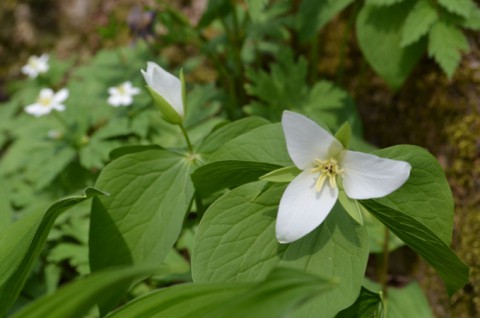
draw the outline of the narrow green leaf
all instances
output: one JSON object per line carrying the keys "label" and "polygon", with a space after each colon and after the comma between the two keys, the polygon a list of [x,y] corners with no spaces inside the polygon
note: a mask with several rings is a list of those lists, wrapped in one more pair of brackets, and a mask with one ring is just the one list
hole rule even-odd
{"label": "narrow green leaf", "polygon": [[450,23],[440,20],[433,25],[429,38],[428,49],[429,56],[433,57],[447,75],[448,77],[452,77],[461,60],[461,51],[469,51],[469,45],[466,37],[460,29]]}
{"label": "narrow green leaf", "polygon": [[[161,264],[180,234],[184,218],[193,196],[193,185],[190,178],[190,174],[194,168],[193,163],[183,156],[164,150],[147,150],[140,152],[128,154],[113,161],[103,169],[96,183],[100,187],[112,194],[107,198],[96,198],[92,203],[91,222],[89,238],[90,268],[95,271],[113,266],[127,265]],[[118,289],[111,293],[117,292],[119,299],[122,295],[122,290]],[[104,313],[113,303],[102,308]]]}
{"label": "narrow green leaf", "polygon": [[383,223],[395,234],[417,253],[423,257],[431,266],[435,268],[446,284],[449,295],[451,295],[465,285],[468,281],[469,273],[469,269],[441,239],[437,235],[424,225],[404,213],[381,204],[373,200],[362,200],[361,203],[365,208]]}
{"label": "narrow green leaf", "polygon": [[297,311],[295,317],[317,317],[321,315],[329,318],[342,309],[352,304],[357,297],[363,280],[368,254],[368,239],[364,228],[351,219],[338,203],[321,226],[305,237],[291,244],[278,244],[275,235],[275,223],[279,202],[287,184],[274,184],[263,182],[256,182],[241,186],[227,193],[209,207],[199,225],[192,256],[192,274],[195,283],[242,282],[262,281],[275,266],[284,266],[300,269],[308,273],[325,277],[341,277],[338,287],[314,298]]}
{"label": "narrow green leaf", "polygon": [[335,134],[335,138],[341,142],[344,148],[348,149],[349,148],[349,144],[352,132],[352,130],[350,124],[347,122],[345,122],[337,131]]}
{"label": "narrow green leaf", "polygon": [[124,288],[124,286],[128,286],[138,278],[150,275],[155,272],[155,268],[149,267],[141,268],[128,268],[103,271],[89,276],[78,281],[72,283],[62,288],[55,293],[38,299],[11,317],[14,318],[42,318],[46,317],[53,318],[81,318],[85,316],[93,306],[102,301],[108,301],[112,294],[111,291],[117,288]]}
{"label": "narrow green leaf", "polygon": [[28,215],[9,226],[0,233],[0,316],[5,315],[8,310],[18,296],[26,281],[33,266],[40,254],[42,250],[48,235],[56,219],[60,215],[70,207],[87,199],[93,196],[106,194],[94,188],[87,188],[82,196],[77,196],[66,198],[55,203],[46,211],[38,211]]}
{"label": "narrow green leaf", "polygon": [[255,318],[274,317],[283,317],[293,309],[300,306],[307,300],[333,288],[335,284],[333,280],[328,280],[293,269],[281,268],[275,268],[264,281],[256,283],[228,283],[206,284],[193,284],[179,285],[157,291],[129,303],[115,312],[108,316],[108,318],[125,318],[134,316],[140,318],[165,318],[174,317],[178,318],[185,317],[197,318],[248,317]]}
{"label": "narrow green leaf", "polygon": [[401,86],[425,51],[425,45],[424,41],[419,41],[407,47],[401,47],[402,35],[402,29],[407,15],[412,11],[412,1],[406,1],[389,6],[380,6],[364,5],[361,10],[357,18],[356,23],[357,38],[362,52],[368,62],[372,67],[388,84],[392,88],[397,89]]}
{"label": "narrow green leaf", "polygon": [[248,161],[241,161],[229,160],[227,161],[219,161],[208,164],[205,165],[196,169],[192,175],[192,180],[196,189],[201,195],[205,196],[226,188],[235,187],[249,182],[258,181],[261,176],[267,173],[279,168],[280,166],[268,163]]}
{"label": "narrow green leaf", "polygon": [[339,191],[339,194],[338,199],[341,204],[345,210],[358,224],[363,225],[364,225],[364,223],[361,209],[357,200],[349,199],[351,198],[347,197],[344,191]]}
{"label": "narrow green leaf", "polygon": [[415,5],[407,16],[402,29],[402,35],[401,46],[405,47],[418,41],[419,39],[427,34],[432,26],[438,19],[438,14],[434,5],[432,1],[426,0],[418,0]]}
{"label": "narrow green leaf", "polygon": [[379,6],[391,6],[391,5],[405,1],[406,0],[366,0],[366,2],[364,2],[368,5]]}
{"label": "narrow green leaf", "polygon": [[275,182],[279,182],[279,183],[292,181],[301,171],[300,169],[299,169],[295,166],[289,166],[287,167],[280,168],[278,169],[270,172],[260,177],[259,179],[264,181]]}

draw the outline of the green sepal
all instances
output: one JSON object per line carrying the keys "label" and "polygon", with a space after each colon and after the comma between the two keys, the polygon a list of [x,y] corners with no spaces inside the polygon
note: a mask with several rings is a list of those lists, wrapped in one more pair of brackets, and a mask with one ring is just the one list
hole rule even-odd
{"label": "green sepal", "polygon": [[181,88],[182,100],[184,107],[184,113],[186,113],[186,109],[185,109],[187,104],[186,101],[186,86],[184,77],[183,68],[181,68],[179,74],[179,78],[181,82]]}
{"label": "green sepal", "polygon": [[337,131],[335,135],[335,138],[340,141],[344,148],[348,148],[349,143],[351,135],[351,127],[349,123],[347,122],[345,122]]}
{"label": "green sepal", "polygon": [[260,180],[272,182],[281,183],[291,182],[291,181],[302,171],[299,169],[295,166],[287,166],[289,167],[284,167],[270,172],[264,175],[259,178]]}
{"label": "green sepal", "polygon": [[352,199],[346,196],[345,192],[342,190],[340,190],[338,195],[338,199],[345,210],[358,224],[363,226],[364,224],[362,212],[362,207],[358,202],[358,201]]}
{"label": "green sepal", "polygon": [[159,94],[153,89],[149,86],[148,85],[146,86],[156,106],[159,110],[161,113],[163,118],[169,123],[176,125],[182,124],[183,120],[182,116],[180,116],[176,110]]}

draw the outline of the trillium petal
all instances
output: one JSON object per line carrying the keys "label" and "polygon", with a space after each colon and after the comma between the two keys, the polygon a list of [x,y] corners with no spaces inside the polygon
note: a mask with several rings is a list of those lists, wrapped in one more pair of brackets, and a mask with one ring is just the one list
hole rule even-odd
{"label": "trillium petal", "polygon": [[377,198],[385,196],[396,190],[404,184],[409,177],[411,168],[410,164],[407,162],[383,158],[374,155],[351,151],[345,151],[341,160],[341,168],[345,170],[342,175],[344,188],[347,195],[353,199],[366,199]]}
{"label": "trillium petal", "polygon": [[152,79],[152,83],[151,87],[169,103],[181,117],[184,115],[183,103],[181,93],[181,83],[179,79],[171,74],[162,69],[162,68],[158,66],[153,69]]}
{"label": "trillium petal", "polygon": [[292,160],[297,167],[303,170],[310,168],[312,163],[316,158],[324,160],[330,155],[340,152],[343,148],[339,141],[335,139],[332,135],[305,116],[289,111],[284,111],[282,118],[282,125],[286,140],[288,152]]}
{"label": "trillium petal", "polygon": [[287,187],[281,199],[276,222],[276,232],[277,240],[281,243],[290,243],[303,237],[312,231],[322,223],[333,207],[338,197],[338,189],[325,185],[320,192],[315,192],[315,184],[318,174],[313,174],[308,171],[304,171],[297,176]]}

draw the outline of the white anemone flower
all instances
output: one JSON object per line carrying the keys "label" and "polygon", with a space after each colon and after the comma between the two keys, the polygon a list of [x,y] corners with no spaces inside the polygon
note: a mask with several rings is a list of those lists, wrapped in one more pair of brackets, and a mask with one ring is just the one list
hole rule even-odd
{"label": "white anemone flower", "polygon": [[[154,62],[147,62],[147,71],[141,70],[142,74],[157,105],[165,116],[173,123],[177,123],[183,119],[185,113],[184,108],[183,96],[184,88],[181,80],[168,72]],[[174,110],[175,113],[171,113],[170,108]]]}
{"label": "white anemone flower", "polygon": [[353,199],[369,199],[383,197],[394,191],[404,184],[409,177],[411,168],[409,163],[402,161],[387,159],[373,155],[344,149],[343,145],[334,137],[307,117],[285,110],[282,117],[282,125],[285,136],[288,153],[296,167],[302,171],[287,187],[281,199],[276,222],[276,232],[277,240],[281,243],[290,243],[303,237],[319,226],[326,218],[337,201],[340,183],[347,196]]}
{"label": "white anemone flower", "polygon": [[39,74],[47,72],[49,68],[48,59],[49,61],[49,57],[47,54],[43,54],[40,56],[30,56],[28,60],[27,64],[22,67],[21,71],[25,74],[30,78],[36,78]]}
{"label": "white anemone flower", "polygon": [[34,116],[39,117],[48,114],[53,110],[61,112],[65,110],[65,105],[61,104],[68,98],[69,93],[67,89],[62,89],[55,94],[52,89],[48,88],[41,89],[41,90],[36,102],[32,104],[25,107],[25,112]]}
{"label": "white anemone flower", "polygon": [[127,81],[115,87],[111,87],[108,89],[109,97],[107,101],[110,105],[114,107],[123,106],[128,106],[132,104],[133,100],[133,96],[139,94],[140,92],[139,88],[133,87],[131,81]]}

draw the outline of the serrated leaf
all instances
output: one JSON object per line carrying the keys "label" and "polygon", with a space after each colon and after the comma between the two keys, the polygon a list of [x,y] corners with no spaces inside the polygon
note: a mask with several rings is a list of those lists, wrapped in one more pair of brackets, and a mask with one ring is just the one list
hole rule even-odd
{"label": "serrated leaf", "polygon": [[428,0],[418,0],[415,5],[407,16],[402,29],[402,35],[401,46],[404,47],[416,42],[422,37],[426,35],[430,30],[431,26],[438,20],[438,14],[432,2]]}
{"label": "serrated leaf", "polygon": [[443,7],[452,13],[457,14],[465,18],[467,18],[468,17],[470,13],[470,9],[474,6],[474,3],[470,0],[438,0],[439,5]]}
{"label": "serrated leaf", "polygon": [[299,37],[302,42],[305,42],[312,38],[331,20],[346,7],[355,0],[326,0],[322,1],[314,0],[303,0],[301,3],[297,16],[297,24],[296,22]]}
{"label": "serrated leaf", "polygon": [[225,317],[240,318],[247,317],[251,318],[278,317],[283,317],[293,309],[302,305],[305,301],[334,287],[333,281],[320,278],[297,270],[284,268],[275,268],[264,281],[256,283],[192,284],[175,286],[154,292],[144,297],[134,300],[107,317],[110,318],[125,318],[134,316],[140,318],[152,317],[153,312],[156,318],[182,317],[201,318],[220,318]]}
{"label": "serrated leaf", "polygon": [[477,5],[473,5],[471,9],[470,8],[470,13],[468,17],[462,22],[462,26],[465,28],[477,31],[480,30],[480,9]]}
{"label": "serrated leaf", "polygon": [[57,202],[50,206],[46,212],[39,210],[26,216],[10,226],[0,233],[0,268],[0,316],[5,315],[7,311],[14,302],[23,287],[34,264],[39,256],[46,241],[48,235],[57,217],[67,210],[68,208],[93,196],[105,194],[94,188],[87,188],[82,196],[77,196],[66,198]]}
{"label": "serrated leaf", "polygon": [[395,234],[417,253],[423,257],[431,266],[435,268],[445,283],[450,296],[462,287],[468,282],[469,274],[469,268],[455,254],[434,232],[424,225],[401,211],[390,208],[373,200],[361,200],[361,204],[371,213],[389,228]]}
{"label": "serrated leaf", "polygon": [[379,6],[367,5],[363,6],[357,18],[356,23],[357,38],[362,52],[368,62],[372,67],[388,84],[392,88],[397,89],[401,86],[425,51],[425,44],[422,40],[407,47],[401,47],[402,33],[403,24],[407,16],[411,12],[412,6],[412,1],[407,1],[389,6]]}
{"label": "serrated leaf", "polygon": [[[179,236],[185,214],[193,196],[193,185],[190,179],[190,174],[194,168],[192,163],[184,156],[164,150],[146,150],[139,152],[125,155],[113,161],[103,169],[96,183],[111,194],[108,198],[97,199],[92,202],[91,223],[89,239],[91,270],[95,271],[112,266],[136,264],[134,265],[150,264],[159,265],[163,260]],[[103,310],[109,309],[107,305]],[[123,292],[118,290],[119,295]]]}
{"label": "serrated leaf", "polygon": [[461,60],[461,52],[469,50],[469,45],[466,37],[461,30],[455,26],[444,21],[440,20],[435,23],[432,28],[429,36],[428,49],[429,56],[433,57],[447,75],[448,77],[452,77]]}
{"label": "serrated leaf", "polygon": [[210,163],[196,169],[192,175],[192,180],[196,189],[201,195],[206,196],[223,189],[234,187],[250,182],[257,181],[263,175],[276,169],[280,168],[280,166],[268,163],[248,161],[227,160]]}
{"label": "serrated leaf", "polygon": [[97,273],[70,284],[62,288],[55,293],[38,299],[24,308],[12,316],[12,318],[42,318],[46,317],[53,318],[82,318],[98,303],[104,301],[108,301],[112,294],[111,291],[131,284],[134,280],[154,273],[155,268],[147,267],[141,268],[130,268],[110,270]]}
{"label": "serrated leaf", "polygon": [[320,316],[329,317],[354,302],[360,289],[368,256],[368,241],[364,227],[357,225],[338,204],[334,208],[322,225],[305,237],[291,244],[279,244],[275,237],[275,220],[278,208],[278,204],[286,186],[285,184],[270,185],[264,182],[256,182],[241,186],[227,193],[210,206],[202,219],[197,233],[192,260],[192,274],[195,282],[249,282],[262,280],[274,266],[284,266],[301,269],[309,273],[326,277],[342,277],[337,288],[311,300],[296,313],[295,317],[315,317]]}

